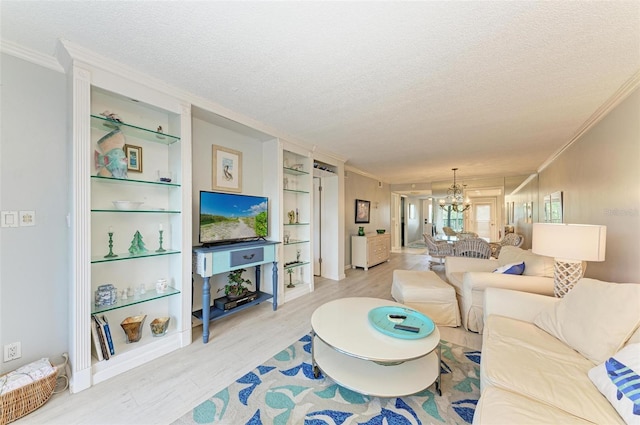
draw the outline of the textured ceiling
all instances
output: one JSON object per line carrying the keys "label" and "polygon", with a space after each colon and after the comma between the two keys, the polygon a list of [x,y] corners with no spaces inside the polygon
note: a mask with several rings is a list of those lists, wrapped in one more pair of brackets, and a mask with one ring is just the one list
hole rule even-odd
{"label": "textured ceiling", "polygon": [[58,39],[65,39],[227,108],[278,131],[278,135],[304,142],[346,158],[348,164],[390,183],[415,183],[451,179],[451,167],[459,167],[458,178],[524,175],[537,170],[550,156],[571,140],[589,118],[640,70],[640,1],[472,2],[198,2],[56,1],[42,2],[0,1],[1,39],[53,56]]}

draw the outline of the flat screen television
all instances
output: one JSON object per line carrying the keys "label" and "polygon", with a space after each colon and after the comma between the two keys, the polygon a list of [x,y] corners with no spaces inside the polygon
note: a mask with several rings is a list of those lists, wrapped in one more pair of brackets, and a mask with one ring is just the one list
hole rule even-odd
{"label": "flat screen television", "polygon": [[199,242],[204,245],[210,245],[262,239],[268,235],[268,201],[267,197],[204,191],[200,191],[199,224]]}

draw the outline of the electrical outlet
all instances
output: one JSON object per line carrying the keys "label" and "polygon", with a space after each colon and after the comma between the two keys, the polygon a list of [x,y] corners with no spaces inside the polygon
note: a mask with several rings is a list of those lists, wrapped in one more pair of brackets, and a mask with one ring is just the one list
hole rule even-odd
{"label": "electrical outlet", "polygon": [[15,343],[11,343],[4,346],[4,361],[6,362],[17,359],[21,357],[21,343],[19,342],[13,342]]}

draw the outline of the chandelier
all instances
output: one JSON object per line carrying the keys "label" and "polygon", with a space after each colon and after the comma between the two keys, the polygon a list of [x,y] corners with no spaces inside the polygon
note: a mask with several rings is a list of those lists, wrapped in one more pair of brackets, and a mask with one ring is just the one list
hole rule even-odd
{"label": "chandelier", "polygon": [[464,189],[462,185],[456,183],[456,172],[458,168],[452,168],[454,175],[453,184],[447,191],[447,195],[445,199],[440,199],[439,204],[442,209],[447,210],[450,206],[453,211],[459,212],[463,212],[470,208],[471,204],[469,199],[464,200]]}

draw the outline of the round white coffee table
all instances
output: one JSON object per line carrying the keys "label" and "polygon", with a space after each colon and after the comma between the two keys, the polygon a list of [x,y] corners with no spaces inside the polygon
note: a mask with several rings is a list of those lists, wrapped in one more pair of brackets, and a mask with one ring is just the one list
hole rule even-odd
{"label": "round white coffee table", "polygon": [[312,362],[316,378],[320,370],[342,386],[363,394],[384,397],[394,397],[414,394],[421,391],[435,383],[437,392],[441,395],[440,388],[440,334],[437,326],[429,336],[417,339],[403,339],[383,334],[369,323],[368,314],[374,308],[384,306],[407,307],[392,301],[374,298],[356,297],[335,300],[318,307],[314,312],[311,319],[312,333]]}

